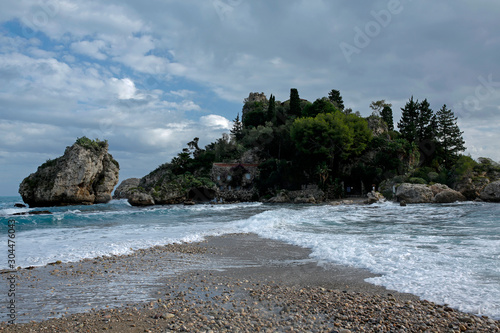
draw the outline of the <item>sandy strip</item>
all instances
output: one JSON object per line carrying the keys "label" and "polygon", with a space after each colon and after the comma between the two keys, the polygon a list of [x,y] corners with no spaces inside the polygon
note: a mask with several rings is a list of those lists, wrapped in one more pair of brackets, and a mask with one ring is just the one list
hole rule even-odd
{"label": "sandy strip", "polygon": [[[412,295],[399,293],[366,283],[364,279],[374,275],[362,270],[334,265],[321,266],[309,258],[309,250],[279,242],[262,239],[252,233],[211,237],[201,243],[172,245],[137,251],[127,256],[106,257],[74,263],[58,264],[18,271],[17,325],[0,324],[0,330],[7,332],[100,332],[104,330],[115,332],[309,332],[458,332],[462,331],[500,332],[500,322],[488,318],[462,313],[450,308],[423,301]],[[2,304],[0,308],[2,315],[1,320],[5,320],[6,307]]]}

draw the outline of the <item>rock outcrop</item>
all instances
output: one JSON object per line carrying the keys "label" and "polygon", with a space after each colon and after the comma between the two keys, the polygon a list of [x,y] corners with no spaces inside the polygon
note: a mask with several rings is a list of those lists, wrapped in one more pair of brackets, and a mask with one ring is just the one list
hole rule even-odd
{"label": "rock outcrop", "polygon": [[430,188],[434,195],[433,201],[436,203],[452,203],[460,201],[466,201],[467,199],[463,194],[457,191],[450,188],[446,185],[437,183],[438,184],[431,185]]}
{"label": "rock outcrop", "polygon": [[139,178],[130,178],[121,182],[119,186],[115,189],[113,197],[113,199],[129,199],[135,189],[139,186],[140,180]]}
{"label": "rock outcrop", "polygon": [[324,192],[315,186],[310,186],[310,185],[306,188],[301,190],[291,191],[281,190],[276,196],[271,198],[266,202],[275,203],[319,203],[324,201],[326,197]]}
{"label": "rock outcrop", "polygon": [[430,185],[402,183],[397,189],[396,196],[398,201],[408,203],[450,203],[467,200],[467,198],[459,192],[449,188],[447,185],[439,184]]}
{"label": "rock outcrop", "polygon": [[435,195],[434,200],[435,203],[451,203],[465,201],[467,200],[466,197],[459,192],[451,189],[447,189],[447,190],[442,191]]}
{"label": "rock outcrop", "polygon": [[47,162],[38,167],[37,171],[24,179],[20,185],[19,192],[25,202],[31,207],[39,207],[69,205],[105,203],[112,199],[111,194],[118,181],[119,171],[119,165],[108,152],[108,145],[106,141],[93,141],[84,137],[78,139],[71,147],[67,147],[63,156]]}
{"label": "rock outcrop", "polygon": [[367,194],[367,200],[364,202],[367,204],[373,204],[378,202],[385,201],[385,198],[380,192],[372,191]]}
{"label": "rock outcrop", "polygon": [[427,185],[419,184],[415,184],[403,183],[397,188],[396,195],[398,201],[404,201],[407,203],[429,203],[433,202],[434,197],[433,192]]}
{"label": "rock outcrop", "polygon": [[500,180],[491,183],[486,186],[483,190],[480,195],[480,199],[485,201],[494,202],[500,202]]}
{"label": "rock outcrop", "polygon": [[204,202],[212,200],[216,197],[216,187],[210,180],[202,177],[195,177],[191,174],[179,175],[175,175],[172,170],[172,165],[167,163],[162,165],[147,175],[141,178],[137,186],[129,189],[128,194],[128,201],[131,205],[136,206],[164,205],[173,204],[181,204],[187,201],[200,202]]}
{"label": "rock outcrop", "polygon": [[128,201],[131,205],[136,206],[150,206],[155,204],[155,202],[152,196],[146,193],[136,191],[129,193]]}

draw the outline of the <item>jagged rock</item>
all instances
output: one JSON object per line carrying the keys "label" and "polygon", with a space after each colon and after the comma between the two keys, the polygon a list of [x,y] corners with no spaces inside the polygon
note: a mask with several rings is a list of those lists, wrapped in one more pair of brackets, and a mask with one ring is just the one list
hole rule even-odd
{"label": "jagged rock", "polygon": [[480,195],[480,199],[484,201],[495,202],[500,202],[500,180],[493,182],[486,186],[483,190]]}
{"label": "jagged rock", "polygon": [[405,200],[401,200],[400,202],[400,206],[405,207],[403,206],[407,206],[407,204]]}
{"label": "jagged rock", "polygon": [[17,203],[13,205],[15,206],[13,207],[20,208],[26,208],[27,206],[25,204]]}
{"label": "jagged rock", "polygon": [[280,192],[274,197],[273,197],[267,201],[271,203],[288,203],[292,201],[290,199],[285,192]]}
{"label": "jagged rock", "polygon": [[476,198],[480,197],[481,193],[486,186],[491,182],[487,177],[483,176],[478,176],[476,177],[469,177],[464,179],[455,185],[454,188],[465,196],[469,200],[475,200]]}
{"label": "jagged rock", "polygon": [[131,194],[132,194],[132,190],[137,188],[139,185],[140,179],[138,178],[130,178],[121,182],[114,192],[113,199],[128,199]]}
{"label": "jagged rock", "polygon": [[374,191],[372,191],[367,194],[368,199],[364,202],[367,204],[372,204],[380,201],[384,201],[385,199],[385,198],[381,193]]}
{"label": "jagged rock", "polygon": [[155,204],[155,202],[152,196],[146,193],[145,193],[137,191],[130,193],[128,200],[129,203],[133,206],[150,206]]}
{"label": "jagged rock", "polygon": [[419,184],[415,184],[403,183],[397,188],[396,195],[398,201],[403,201],[403,200],[407,203],[429,203],[433,202],[433,198],[434,196],[432,191],[427,185]]}
{"label": "jagged rock", "polygon": [[430,188],[432,191],[434,196],[435,196],[440,193],[447,190],[450,190],[450,188],[446,185],[438,183],[431,185]]}
{"label": "jagged rock", "polygon": [[315,197],[311,194],[307,195],[309,196],[303,196],[297,197],[294,199],[294,203],[316,203],[316,201]]}
{"label": "jagged rock", "polygon": [[93,141],[86,138],[80,138],[71,147],[67,147],[63,156],[47,162],[38,167],[37,171],[25,178],[20,185],[19,190],[24,202],[33,207],[104,203],[110,201],[114,186],[118,183],[119,165],[108,152],[108,145],[106,141]]}
{"label": "jagged rock", "polygon": [[463,201],[467,200],[466,197],[459,192],[451,189],[445,189],[440,192],[436,194],[434,198],[434,202],[439,203],[451,203],[459,201]]}

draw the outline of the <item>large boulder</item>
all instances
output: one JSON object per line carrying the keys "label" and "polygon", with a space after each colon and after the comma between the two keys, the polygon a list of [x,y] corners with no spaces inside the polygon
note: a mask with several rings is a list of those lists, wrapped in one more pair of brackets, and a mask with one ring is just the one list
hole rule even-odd
{"label": "large boulder", "polygon": [[446,185],[438,183],[431,185],[430,188],[432,191],[434,196],[435,196],[440,193],[444,191],[450,190],[450,188]]}
{"label": "large boulder", "polygon": [[419,184],[402,183],[397,189],[396,194],[398,201],[403,201],[403,200],[407,203],[429,203],[433,202],[434,195],[431,189],[427,185]]}
{"label": "large boulder", "polygon": [[108,141],[90,140],[84,137],[78,139],[71,147],[67,147],[63,156],[47,162],[38,167],[37,171],[24,179],[20,185],[19,192],[25,202],[31,207],[105,203],[111,200],[111,193],[118,182],[119,170],[119,165],[108,152]]}
{"label": "large boulder", "polygon": [[128,202],[133,206],[150,206],[155,204],[155,202],[152,196],[146,193],[135,191],[133,192],[129,193]]}
{"label": "large boulder", "polygon": [[480,195],[480,198],[485,201],[496,202],[500,202],[500,180],[498,180],[487,185],[483,190]]}
{"label": "large boulder", "polygon": [[439,203],[453,203],[459,201],[465,201],[467,200],[465,196],[459,192],[451,189],[446,189],[436,194],[434,198],[434,202]]}
{"label": "large boulder", "polygon": [[119,186],[115,189],[113,197],[113,199],[129,199],[129,198],[132,194],[133,190],[137,188],[139,186],[140,180],[139,178],[130,178],[121,182]]}

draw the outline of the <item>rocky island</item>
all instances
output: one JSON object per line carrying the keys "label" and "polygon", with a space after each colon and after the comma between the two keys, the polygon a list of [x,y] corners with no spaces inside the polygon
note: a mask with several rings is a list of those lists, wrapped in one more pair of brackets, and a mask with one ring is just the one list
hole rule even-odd
{"label": "rocky island", "polygon": [[77,139],[73,145],[66,148],[63,156],[48,161],[38,167],[37,171],[24,179],[20,185],[19,192],[24,202],[31,207],[40,207],[105,203],[111,200],[111,193],[118,182],[119,164],[108,152],[108,141],[93,140],[83,137]]}
{"label": "rocky island", "polygon": [[272,94],[269,99],[264,93],[252,92],[244,101],[242,112],[234,120],[230,135],[226,134],[204,148],[199,147],[199,138],[195,138],[174,158],[140,179],[125,180],[115,193],[115,198],[127,198],[132,205],[142,206],[202,201],[233,202],[244,201],[261,201],[275,203],[321,203],[343,198],[368,198],[366,203],[373,203],[383,197],[407,203],[448,203],[467,200],[500,201],[500,165],[489,158],[480,158],[476,161],[462,153],[465,149],[465,143],[453,112],[445,105],[435,113],[426,98],[420,102],[411,98],[402,110],[402,119],[397,125],[399,131],[395,130],[391,105],[383,100],[371,102],[373,114],[363,118],[360,113],[344,107],[339,90],[331,90],[328,97],[319,98],[312,103],[299,97],[297,89],[290,89],[290,99],[284,102],[277,101]]}

